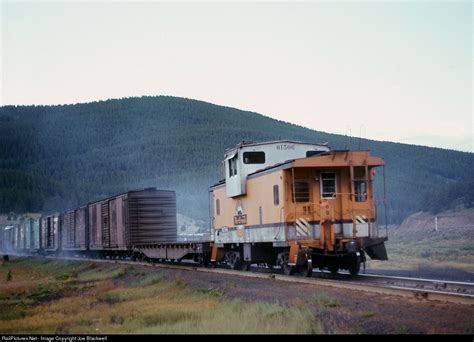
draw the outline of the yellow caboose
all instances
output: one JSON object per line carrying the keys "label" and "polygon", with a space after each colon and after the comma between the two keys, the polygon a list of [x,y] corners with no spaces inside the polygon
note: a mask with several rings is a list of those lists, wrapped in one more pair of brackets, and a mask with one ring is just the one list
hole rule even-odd
{"label": "yellow caboose", "polygon": [[369,155],[369,151],[331,151],[327,145],[287,141],[275,141],[263,143],[244,142],[225,152],[223,170],[225,174],[224,179],[210,188],[212,232],[214,241],[211,258],[215,262],[225,262],[235,269],[247,269],[251,263],[265,263],[270,267],[280,265],[286,274],[298,272],[310,277],[313,267],[326,268],[335,273],[340,269],[348,269],[353,276],[358,273],[366,253],[373,259],[386,260],[387,256],[384,244],[387,238],[378,236],[378,230],[375,224],[376,214],[376,203],[374,195],[374,168],[385,165],[383,159]]}

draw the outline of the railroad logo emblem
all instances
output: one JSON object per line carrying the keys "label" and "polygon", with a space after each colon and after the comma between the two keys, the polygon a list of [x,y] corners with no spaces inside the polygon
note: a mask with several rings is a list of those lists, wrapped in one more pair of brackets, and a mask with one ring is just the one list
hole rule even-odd
{"label": "railroad logo emblem", "polygon": [[247,216],[244,212],[243,206],[241,202],[240,200],[236,206],[236,210],[235,211],[236,215],[234,217],[234,225],[238,226],[247,224]]}

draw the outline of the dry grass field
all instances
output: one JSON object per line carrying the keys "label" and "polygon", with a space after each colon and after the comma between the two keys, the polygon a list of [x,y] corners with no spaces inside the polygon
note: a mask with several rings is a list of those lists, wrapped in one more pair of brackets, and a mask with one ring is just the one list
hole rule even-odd
{"label": "dry grass field", "polygon": [[124,265],[97,264],[93,262],[59,261],[48,259],[14,258],[9,262],[3,262],[0,271],[0,334],[52,334],[65,333],[70,334],[133,333],[296,333],[322,333],[321,323],[307,306],[293,307],[261,302],[244,302],[237,299],[227,299],[223,297],[224,290],[216,288],[188,288],[181,279],[164,279],[152,268],[147,269]]}

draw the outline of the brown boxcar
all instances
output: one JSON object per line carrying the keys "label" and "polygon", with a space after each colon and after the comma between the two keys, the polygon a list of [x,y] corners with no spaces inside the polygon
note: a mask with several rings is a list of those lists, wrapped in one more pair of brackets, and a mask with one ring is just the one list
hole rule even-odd
{"label": "brown boxcar", "polygon": [[71,248],[74,248],[75,244],[74,227],[74,210],[72,210],[60,215],[62,216],[61,221],[61,228],[62,232],[61,237],[61,244],[63,249],[67,250]]}
{"label": "brown boxcar", "polygon": [[87,239],[88,235],[87,222],[87,206],[83,206],[74,210],[70,210],[62,215],[61,228],[61,244],[62,250],[79,251],[87,250],[88,243]]}
{"label": "brown boxcar", "polygon": [[41,249],[45,251],[55,251],[59,250],[60,246],[60,231],[59,226],[60,214],[52,214],[54,215],[45,216],[41,218],[40,226],[41,234]]}
{"label": "brown boxcar", "polygon": [[88,224],[87,206],[83,206],[75,210],[75,250],[88,250],[88,227],[87,222]]}
{"label": "brown boxcar", "polygon": [[132,191],[89,204],[88,209],[88,217],[90,244],[90,249],[98,251],[123,251],[130,250],[132,246],[140,244],[163,243],[169,243],[176,242],[177,238],[176,203],[176,196],[174,191],[157,190],[154,187],[142,190]]}

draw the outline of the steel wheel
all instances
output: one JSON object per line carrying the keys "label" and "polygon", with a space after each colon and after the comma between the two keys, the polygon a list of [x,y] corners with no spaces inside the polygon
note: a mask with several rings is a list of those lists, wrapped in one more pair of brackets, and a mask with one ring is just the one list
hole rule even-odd
{"label": "steel wheel", "polygon": [[199,264],[203,267],[208,267],[210,262],[210,260],[208,256],[204,255],[200,255],[198,259]]}
{"label": "steel wheel", "polygon": [[246,261],[241,261],[239,265],[238,264],[238,269],[244,271],[249,271],[250,269],[250,262]]}
{"label": "steel wheel", "polygon": [[234,270],[241,270],[242,265],[242,261],[240,255],[240,253],[236,252],[231,252],[226,255],[226,261],[230,268]]}
{"label": "steel wheel", "polygon": [[361,258],[360,254],[357,253],[356,255],[355,253],[350,256],[349,267],[348,266],[349,273],[353,276],[355,276],[359,274],[361,263]]}
{"label": "steel wheel", "polygon": [[295,266],[288,265],[288,260],[289,256],[288,253],[285,253],[281,255],[280,264],[285,275],[293,275],[293,274],[295,270]]}
{"label": "steel wheel", "polygon": [[299,270],[301,275],[302,275],[305,277],[311,277],[313,269],[312,262],[311,260],[307,260],[303,265],[299,266]]}
{"label": "steel wheel", "polygon": [[290,265],[287,264],[289,263],[285,263],[282,265],[283,273],[286,275],[293,275],[294,273],[294,271],[295,267]]}

